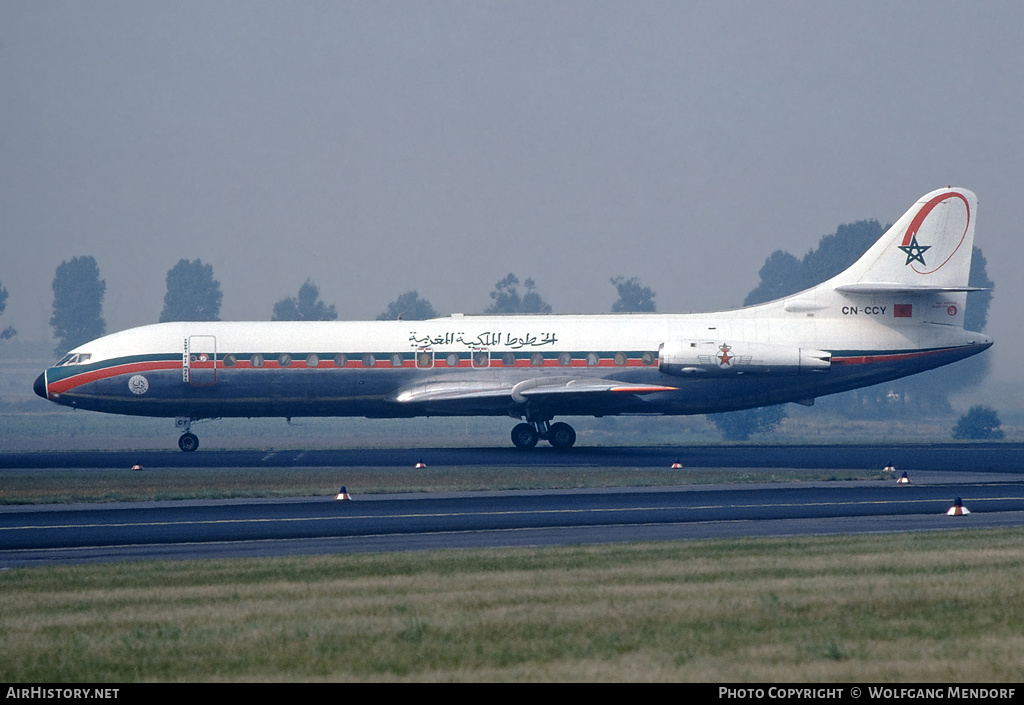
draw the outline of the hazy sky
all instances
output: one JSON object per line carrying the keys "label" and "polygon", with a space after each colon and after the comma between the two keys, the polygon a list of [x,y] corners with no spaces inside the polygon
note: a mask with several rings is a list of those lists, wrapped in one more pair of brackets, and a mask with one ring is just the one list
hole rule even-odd
{"label": "hazy sky", "polygon": [[977,239],[997,288],[986,331],[995,337],[994,375],[1019,381],[1020,315],[1024,173],[1024,52],[1020,47],[1024,4],[1008,2],[528,2],[102,1],[0,0],[0,281],[11,293],[0,326],[14,325],[24,340],[49,339],[53,273],[62,260],[93,254],[108,285],[104,311],[109,332],[158,320],[168,271],[182,256],[211,264],[223,288],[222,319],[270,319],[273,304],[312,278],[342,318],[373,318],[405,290],[416,289],[441,312],[482,312],[495,283],[509,272],[532,278],[556,312],[607,312],[617,296],[608,278],[637,276],[655,291],[661,313],[735,308],[758,282],[758,269],[775,248],[801,256],[840,224],[868,218],[891,223],[927,191],[948,185],[972,188],[980,199]]}

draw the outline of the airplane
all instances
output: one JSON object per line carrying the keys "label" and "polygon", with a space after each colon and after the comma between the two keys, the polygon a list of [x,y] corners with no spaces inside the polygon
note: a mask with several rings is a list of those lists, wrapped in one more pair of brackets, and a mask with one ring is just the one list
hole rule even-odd
{"label": "airplane", "polygon": [[900,378],[958,361],[986,350],[994,343],[987,335],[963,330],[968,284],[977,210],[976,194],[961,188],[943,188],[924,195],[855,263],[838,275],[810,289],[771,302],[723,312],[694,314],[474,315],[453,314],[424,321],[308,322],[174,322],[142,326],[105,336],[75,348],[34,381],[37,395],[67,407],[119,414],[175,418],[181,451],[195,452],[200,442],[190,429],[193,420],[228,417],[360,416],[374,418],[490,415],[521,420],[510,432],[513,445],[526,450],[544,439],[558,450],[574,446],[577,432],[565,421],[551,422],[561,416],[674,415],[717,413],[792,402],[811,404],[815,398]]}

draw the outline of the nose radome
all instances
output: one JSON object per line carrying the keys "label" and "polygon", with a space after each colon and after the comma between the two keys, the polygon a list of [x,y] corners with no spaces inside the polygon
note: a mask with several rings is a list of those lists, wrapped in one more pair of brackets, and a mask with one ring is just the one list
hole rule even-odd
{"label": "nose radome", "polygon": [[45,399],[47,398],[45,372],[38,376],[33,385],[33,391],[39,396]]}

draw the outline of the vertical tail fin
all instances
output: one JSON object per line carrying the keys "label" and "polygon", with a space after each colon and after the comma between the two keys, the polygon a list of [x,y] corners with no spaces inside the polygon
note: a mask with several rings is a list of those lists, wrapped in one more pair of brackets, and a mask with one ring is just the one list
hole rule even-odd
{"label": "vertical tail fin", "polygon": [[936,324],[963,328],[968,292],[980,290],[969,286],[977,204],[976,194],[964,189],[947,188],[931,192],[922,197],[858,260],[846,270],[822,285],[843,296],[851,305],[842,307],[842,311],[858,311],[866,305],[869,310],[892,311],[880,319],[893,326]]}
{"label": "vertical tail fin", "polygon": [[958,188],[947,188],[934,191],[922,197],[852,266],[829,282],[835,289],[847,293],[920,292],[949,292],[968,291],[977,206],[977,198],[973,192]]}

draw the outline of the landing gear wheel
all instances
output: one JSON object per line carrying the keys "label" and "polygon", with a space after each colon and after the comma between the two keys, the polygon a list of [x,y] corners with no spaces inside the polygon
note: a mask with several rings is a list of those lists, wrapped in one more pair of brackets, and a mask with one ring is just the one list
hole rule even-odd
{"label": "landing gear wheel", "polygon": [[199,440],[197,436],[191,433],[184,433],[179,439],[178,444],[180,449],[184,452],[193,452],[199,447]]}
{"label": "landing gear wheel", "polygon": [[572,447],[576,440],[576,432],[568,423],[558,422],[551,425],[548,434],[548,441],[555,449],[564,450]]}
{"label": "landing gear wheel", "polygon": [[535,447],[539,438],[539,434],[530,424],[524,423],[520,423],[514,427],[511,433],[511,438],[513,443],[517,448],[524,449],[529,449]]}

